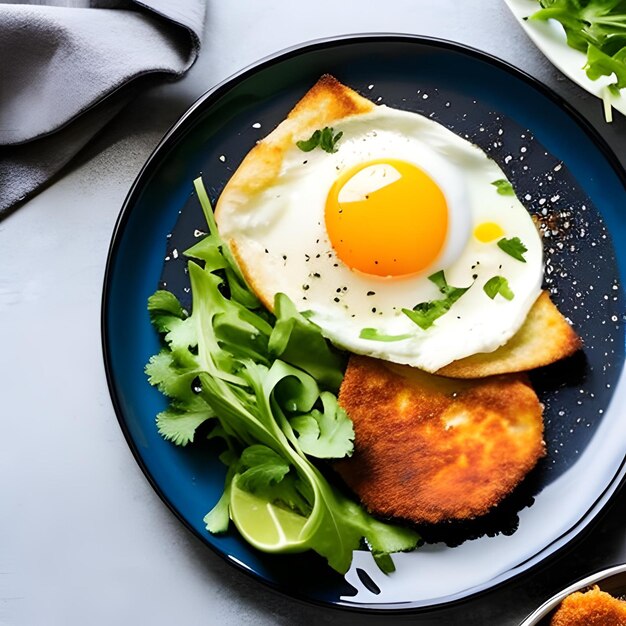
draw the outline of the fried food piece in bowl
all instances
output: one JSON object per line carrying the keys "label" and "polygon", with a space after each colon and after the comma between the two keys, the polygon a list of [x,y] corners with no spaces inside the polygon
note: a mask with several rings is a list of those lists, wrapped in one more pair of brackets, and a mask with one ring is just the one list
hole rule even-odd
{"label": "fried food piece in bowl", "polygon": [[577,591],[567,596],[562,602],[550,621],[550,626],[626,626],[626,602],[618,599],[594,585],[589,591]]}

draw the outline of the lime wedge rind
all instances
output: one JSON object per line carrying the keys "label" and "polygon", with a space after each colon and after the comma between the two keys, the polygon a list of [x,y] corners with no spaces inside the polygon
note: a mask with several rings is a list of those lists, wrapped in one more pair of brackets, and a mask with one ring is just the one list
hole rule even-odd
{"label": "lime wedge rind", "polygon": [[300,552],[310,549],[304,531],[308,518],[285,508],[276,505],[258,496],[237,487],[233,480],[230,503],[230,516],[237,529],[246,541],[258,549],[265,552],[276,553]]}

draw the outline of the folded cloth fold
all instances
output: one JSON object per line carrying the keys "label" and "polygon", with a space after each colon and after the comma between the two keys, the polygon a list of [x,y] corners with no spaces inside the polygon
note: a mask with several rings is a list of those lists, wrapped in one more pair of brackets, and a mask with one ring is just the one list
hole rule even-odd
{"label": "folded cloth fold", "polygon": [[135,94],[138,86],[148,84],[144,77],[175,78],[185,73],[197,58],[204,24],[205,0],[70,0],[65,2],[50,0],[44,4],[0,4],[0,218],[33,194],[63,167]]}

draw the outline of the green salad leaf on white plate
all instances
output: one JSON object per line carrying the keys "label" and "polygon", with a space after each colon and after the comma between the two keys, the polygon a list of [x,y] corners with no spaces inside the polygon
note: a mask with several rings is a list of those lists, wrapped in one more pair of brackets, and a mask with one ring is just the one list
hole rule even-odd
{"label": "green salad leaf on white plate", "polygon": [[[557,67],[585,89],[603,100],[606,122],[612,121],[612,107],[626,114],[626,99],[622,91],[626,86],[626,0],[506,0],[508,5],[535,43]],[[550,24],[558,24],[560,33],[551,28]]]}

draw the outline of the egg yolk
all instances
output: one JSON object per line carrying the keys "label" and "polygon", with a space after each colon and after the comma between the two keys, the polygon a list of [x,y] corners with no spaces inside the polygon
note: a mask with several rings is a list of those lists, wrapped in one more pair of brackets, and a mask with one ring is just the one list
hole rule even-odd
{"label": "egg yolk", "polygon": [[488,243],[503,236],[504,235],[504,231],[500,225],[492,222],[485,222],[478,225],[474,230],[474,235],[476,239],[483,243]]}
{"label": "egg yolk", "polygon": [[439,256],[445,244],[449,219],[447,203],[443,192],[428,174],[415,165],[395,159],[384,159],[362,163],[342,173],[330,189],[325,205],[325,223],[331,243],[338,257],[351,268],[369,274],[381,276],[402,276],[415,274],[429,267]]}

